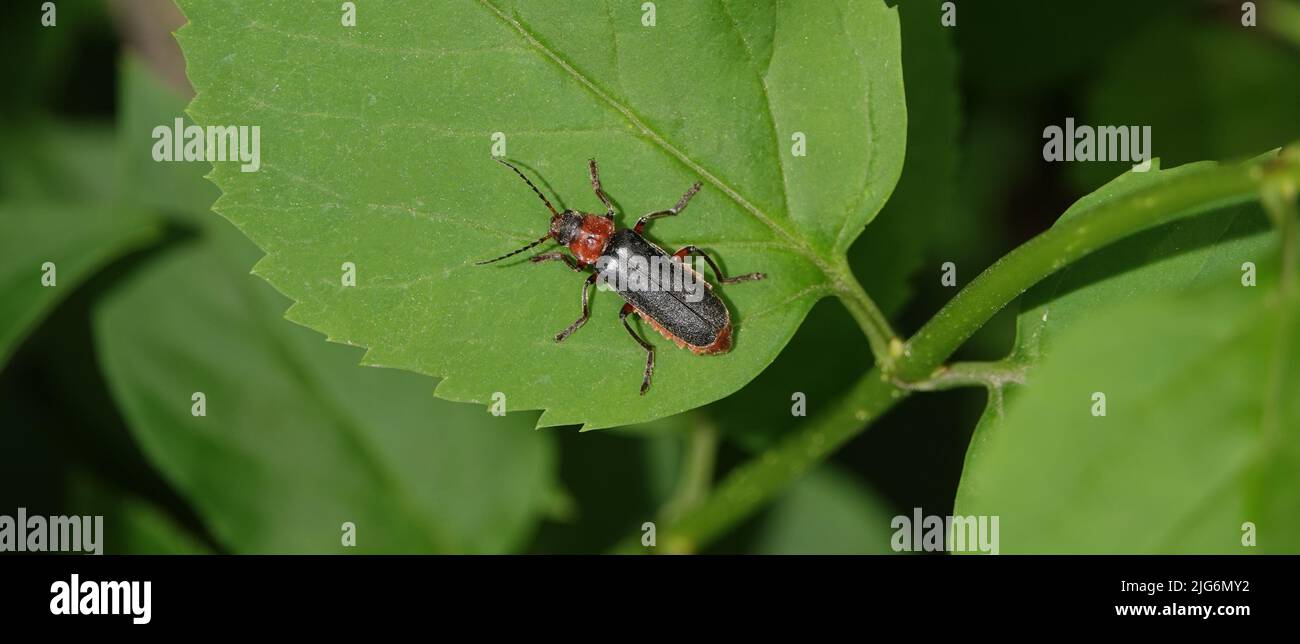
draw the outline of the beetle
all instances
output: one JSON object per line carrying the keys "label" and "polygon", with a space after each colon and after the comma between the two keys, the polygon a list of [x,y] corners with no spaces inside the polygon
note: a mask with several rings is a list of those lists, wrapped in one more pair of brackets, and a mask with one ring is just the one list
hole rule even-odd
{"label": "beetle", "polygon": [[[655,348],[631,327],[627,317],[634,312],[666,338],[681,348],[688,348],[697,355],[726,354],[732,347],[733,329],[729,309],[712,291],[712,287],[682,260],[689,256],[700,256],[709,265],[720,284],[762,280],[767,276],[759,272],[725,278],[716,262],[704,251],[693,245],[688,245],[670,255],[642,235],[651,219],[679,215],[701,188],[699,181],[692,185],[672,208],[651,212],[639,218],[632,228],[619,228],[614,224],[615,210],[602,187],[595,158],[588,161],[588,168],[593,191],[607,211],[602,215],[568,209],[559,213],[544,194],[514,165],[502,159],[493,159],[514,171],[532,190],[552,214],[548,232],[539,239],[505,255],[475,264],[486,265],[517,255],[551,239],[568,248],[572,256],[556,251],[542,253],[529,258],[532,263],[562,261],[574,272],[592,271],[583,284],[581,294],[581,316],[554,337],[556,342],[562,342],[586,323],[590,317],[589,294],[591,286],[602,278],[625,300],[619,318],[626,330],[646,352],[646,362],[640,392],[643,396],[650,386],[654,368]],[[654,266],[666,269],[658,272],[649,269]]]}

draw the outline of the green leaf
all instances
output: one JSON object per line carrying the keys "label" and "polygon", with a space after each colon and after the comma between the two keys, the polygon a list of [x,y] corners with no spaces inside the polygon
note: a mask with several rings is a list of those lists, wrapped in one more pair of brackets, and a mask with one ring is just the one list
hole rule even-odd
{"label": "green leaf", "polygon": [[[142,450],[176,489],[191,501],[217,540],[234,552],[504,552],[519,549],[557,497],[552,436],[529,429],[535,419],[524,413],[495,418],[482,408],[441,401],[430,396],[435,381],[415,374],[357,367],[358,349],[325,344],[319,335],[281,319],[288,301],[246,271],[259,252],[232,227],[209,215],[193,239],[172,248],[105,294],[94,315],[96,345],[106,378]],[[126,112],[145,122],[168,123],[179,113],[181,103],[151,92],[140,68],[128,64],[122,86],[128,88]],[[167,175],[174,185],[200,189],[160,196],[179,207],[204,201],[203,164],[176,164],[164,170],[143,168],[134,177]],[[356,526],[356,548],[341,546],[343,523]],[[192,416],[193,393],[205,394],[206,416]],[[135,142],[148,141],[146,128],[127,140],[128,158]]]}
{"label": "green leaf", "polygon": [[[1292,394],[1300,388],[1300,344],[1295,319],[1300,310],[1295,299],[1280,304],[1262,288],[1227,287],[1214,292],[1149,297],[1097,313],[1062,335],[1058,349],[1035,370],[1030,384],[1009,404],[1002,421],[981,427],[984,443],[973,468],[964,475],[957,514],[1001,516],[1002,552],[1138,553],[1293,552],[1300,548],[1300,448],[1300,400]],[[1248,521],[1256,527],[1258,547],[1243,547],[1243,528]],[[1106,394],[1106,416],[1093,416],[1093,392]]]}
{"label": "green leaf", "polygon": [[37,118],[6,126],[0,134],[7,142],[0,150],[0,195],[5,201],[54,200],[65,203],[110,201],[117,197],[117,186],[114,182],[114,171],[117,167],[117,137],[112,128],[96,123],[48,122]]}
{"label": "green leaf", "polygon": [[[484,409],[435,400],[430,394],[433,382],[415,374],[355,367],[359,350],[323,344],[318,335],[280,320],[287,301],[244,271],[255,251],[231,229],[165,254],[106,297],[95,318],[98,351],[111,387],[145,453],[196,507],[220,541],[237,552],[351,552],[340,546],[340,525],[350,521],[358,527],[357,552],[503,552],[519,547],[550,499],[553,458],[548,436],[529,430],[531,415],[492,417]],[[206,417],[191,416],[193,392],[206,395]]]}
{"label": "green leaf", "polygon": [[[157,239],[160,230],[156,222],[133,210],[115,208],[108,204],[116,196],[111,181],[115,161],[116,139],[110,129],[86,124],[59,125],[28,123],[26,127],[13,127],[2,134],[15,145],[0,148],[0,234],[0,367],[5,364],[19,343],[54,307],[94,273],[116,259]],[[54,263],[56,285],[43,287],[44,262]]]}
{"label": "green leaf", "polygon": [[[1021,360],[1031,360],[1048,352],[1056,332],[1092,315],[1098,309],[1138,297],[1239,283],[1243,261],[1260,262],[1271,256],[1273,237],[1257,204],[1238,205],[1214,211],[1216,204],[1205,204],[1208,214],[1183,219],[1127,238],[1073,264],[1029,290],[1021,300],[1022,310],[1017,319],[1017,341],[1013,353]],[[1148,173],[1127,172],[1076,202],[1061,217],[1058,224],[1078,216],[1106,202],[1149,189],[1174,179],[1212,170],[1217,164],[1210,162],[1193,163],[1166,170],[1161,168],[1161,159],[1154,159]]]}
{"label": "green leaf", "polygon": [[[257,124],[263,131],[262,169],[252,174],[219,162],[212,176],[224,193],[216,208],[268,253],[254,270],[295,301],[287,316],[336,340],[368,348],[364,362],[444,377],[437,394],[450,399],[486,403],[495,391],[506,394],[511,409],[545,409],[540,425],[581,423],[593,429],[651,420],[714,401],[742,387],[773,361],[814,303],[844,277],[843,253],[886,201],[901,170],[906,128],[896,11],[879,2],[835,2],[770,6],[723,2],[660,6],[651,27],[635,2],[594,7],[586,2],[508,3],[485,0],[361,8],[356,28],[340,27],[337,6],[263,2],[181,3],[192,23],[177,33],[198,95],[188,111],[201,124]],[[494,132],[506,134],[508,157],[520,161],[554,199],[571,208],[598,210],[584,166],[594,156],[624,226],[643,213],[671,206],[695,180],[705,186],[682,216],[655,222],[649,236],[669,250],[694,243],[714,253],[728,272],[765,271],[768,280],[721,289],[736,319],[736,347],[726,356],[698,357],[659,338],[655,384],[645,397],[637,395],[645,355],[616,320],[620,302],[610,293],[595,294],[590,324],[561,345],[551,337],[579,315],[579,278],[556,264],[534,266],[521,259],[486,268],[472,265],[538,238],[546,227],[547,213],[515,176],[489,160]],[[339,287],[339,265],[349,260],[359,268],[356,288]],[[792,157],[792,136],[805,134],[808,156]]]}
{"label": "green leaf", "polygon": [[[1264,264],[1276,255],[1276,240],[1258,206],[1241,204],[1143,232],[1082,259],[1031,290],[1023,297],[1016,344],[1009,361],[1031,364],[1027,384],[995,390],[971,442],[956,501],[956,515],[1001,515],[1004,552],[1240,552],[1241,523],[1251,520],[1272,536],[1271,548],[1296,548],[1297,524],[1276,510],[1294,499],[1299,481],[1277,478],[1265,485],[1256,481],[1288,471],[1276,466],[1294,462],[1293,431],[1265,432],[1261,412],[1273,404],[1294,429],[1296,408],[1268,399],[1270,386],[1287,386],[1295,373],[1270,371],[1276,359],[1286,361],[1286,350],[1275,331],[1284,310],[1270,303]],[[1214,164],[1199,163],[1161,171],[1157,163],[1149,173],[1127,173],[1075,204],[1061,219],[1066,220],[1097,205],[1181,175],[1202,172]],[[1258,264],[1260,286],[1242,288],[1242,263]],[[1092,416],[1093,393],[1107,396],[1107,416]]]}
{"label": "green leaf", "polygon": [[[957,221],[953,181],[958,159],[959,107],[956,61],[950,30],[938,21],[940,0],[910,0],[899,5],[904,76],[908,108],[906,161],[898,184],[886,206],[848,252],[854,273],[886,315],[895,315],[911,297],[913,273],[936,252],[942,233]],[[771,446],[778,437],[801,430],[803,418],[790,415],[795,392],[805,395],[808,416],[815,416],[821,409],[839,399],[859,375],[875,361],[857,325],[838,302],[822,301],[809,312],[805,322],[771,366],[735,394],[711,404],[706,410],[727,436],[754,452]]]}
{"label": "green leaf", "polygon": [[[23,201],[0,204],[0,365],[5,364],[23,338],[38,324],[40,320],[90,276],[113,260],[156,239],[159,232],[157,224],[149,219],[109,207],[88,203],[65,203],[46,201]],[[45,286],[46,263],[52,264],[54,284]]]}
{"label": "green leaf", "polygon": [[759,554],[893,554],[890,542],[893,531],[890,526],[893,513],[850,474],[831,465],[824,465],[791,486],[767,513],[752,552]]}
{"label": "green leaf", "polygon": [[[174,89],[160,82],[146,63],[127,55],[119,65],[119,107],[117,117],[117,128],[123,139],[117,155],[119,167],[118,179],[119,185],[137,188],[125,191],[123,197],[135,207],[163,212],[182,219],[188,225],[203,227],[224,227],[225,223],[209,211],[221,192],[202,176],[206,165],[155,161],[153,157],[154,141],[150,135],[158,125],[172,127],[175,118],[181,117],[187,97],[179,95]],[[183,124],[188,127],[194,123],[186,118]]]}
{"label": "green leaf", "polygon": [[[898,5],[901,28],[902,61],[908,111],[905,163],[897,185],[886,206],[848,252],[855,273],[885,315],[896,314],[908,300],[912,292],[911,278],[944,242],[948,231],[963,218],[956,196],[957,171],[961,155],[961,99],[958,89],[957,55],[952,39],[954,29],[943,26],[938,18],[943,0],[908,0]],[[842,381],[848,383],[862,370],[861,362],[852,373],[842,373]]]}
{"label": "green leaf", "polygon": [[73,469],[68,477],[68,514],[104,516],[103,532],[100,536],[103,552],[109,554],[209,554],[211,549],[157,505],[137,495],[118,489],[107,481],[85,470]]}

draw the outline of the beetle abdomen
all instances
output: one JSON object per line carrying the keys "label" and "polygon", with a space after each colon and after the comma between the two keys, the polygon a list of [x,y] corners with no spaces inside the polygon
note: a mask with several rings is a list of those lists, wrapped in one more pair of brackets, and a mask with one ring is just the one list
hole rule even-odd
{"label": "beetle abdomen", "polygon": [[680,261],[674,260],[660,248],[629,229],[621,229],[614,234],[605,252],[606,270],[614,281],[611,285],[635,308],[636,312],[667,339],[698,354],[723,353],[731,348],[731,327],[729,311],[701,275]]}
{"label": "beetle abdomen", "polygon": [[697,355],[708,355],[725,353],[731,349],[732,343],[732,329],[729,323],[714,334],[713,339],[710,343],[702,345],[691,344],[662,325],[639,309],[635,309],[638,315],[663,336],[676,344],[678,348],[688,348]]}

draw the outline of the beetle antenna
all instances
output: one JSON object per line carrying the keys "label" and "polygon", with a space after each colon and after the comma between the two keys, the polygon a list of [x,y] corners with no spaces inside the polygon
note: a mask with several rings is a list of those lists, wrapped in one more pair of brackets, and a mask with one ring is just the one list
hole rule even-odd
{"label": "beetle antenna", "polygon": [[525,251],[534,247],[551,237],[551,233],[549,231],[545,236],[535,241],[530,243],[519,249],[490,260],[476,262],[476,265],[484,265],[496,262],[510,257]]}
{"label": "beetle antenna", "polygon": [[549,201],[537,187],[516,167],[510,163],[502,159],[494,157],[494,160],[508,167],[516,173],[520,178],[524,180],[533,191],[546,206],[554,216],[558,216],[559,214]]}

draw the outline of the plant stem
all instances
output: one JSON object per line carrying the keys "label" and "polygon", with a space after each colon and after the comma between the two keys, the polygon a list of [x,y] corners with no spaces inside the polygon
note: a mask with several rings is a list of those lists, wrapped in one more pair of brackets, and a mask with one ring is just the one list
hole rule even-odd
{"label": "plant stem", "polygon": [[[1296,275],[1300,258],[1300,214],[1297,210],[1297,183],[1288,176],[1274,177],[1262,189],[1261,200],[1281,237],[1281,261],[1278,291],[1278,323],[1274,332],[1274,349],[1270,362],[1264,393],[1264,404],[1261,419],[1261,435],[1267,440],[1276,440],[1281,426],[1281,410],[1287,397],[1283,384],[1291,353],[1290,347],[1293,337],[1293,326],[1295,317]],[[1300,159],[1300,148],[1293,147],[1283,152],[1282,158]]]}
{"label": "plant stem", "polygon": [[[879,369],[872,369],[855,383],[851,391],[834,407],[812,419],[804,430],[789,436],[760,456],[734,469],[709,497],[697,504],[659,532],[657,548],[670,553],[690,553],[726,531],[765,503],[809,469],[858,433],[859,429],[878,417],[908,393],[882,380]],[[630,537],[618,546],[617,552],[632,553],[646,552],[638,537]]]}
{"label": "plant stem", "polygon": [[[910,339],[904,345],[902,358],[896,361],[893,375],[904,380],[923,380],[1003,307],[1037,282],[1070,263],[1110,243],[1175,219],[1258,198],[1265,175],[1266,161],[1258,161],[1210,167],[1202,171],[1183,175],[1123,197],[1103,202],[1047,230],[1001,258],[964,288]],[[1289,164],[1286,171],[1300,175],[1300,164]]]}
{"label": "plant stem", "polygon": [[1000,388],[1008,384],[1024,384],[1027,365],[1014,359],[994,362],[960,362],[942,366],[934,371],[927,380],[914,382],[896,381],[898,387],[912,391],[937,391],[969,386],[981,386],[993,389]]}
{"label": "plant stem", "polygon": [[[1282,261],[1281,271],[1280,292],[1286,297],[1294,296],[1297,266],[1297,258],[1300,254],[1300,240],[1297,240],[1297,226],[1300,221],[1300,213],[1297,209],[1297,200],[1300,189],[1293,178],[1277,172],[1265,184],[1262,191],[1261,199],[1266,211],[1281,235]],[[1283,151],[1281,158],[1300,162],[1300,147],[1292,147]]]}
{"label": "plant stem", "polygon": [[854,277],[845,259],[838,265],[832,276],[834,283],[834,291],[857,322],[866,337],[878,364],[887,365],[896,353],[895,348],[902,344],[884,315]]}
{"label": "plant stem", "polygon": [[[1175,177],[1144,190],[1101,202],[1056,225],[998,260],[955,296],[916,335],[896,349],[890,341],[893,332],[850,273],[843,271],[837,292],[876,350],[882,346],[889,350],[875,353],[886,371],[871,369],[831,408],[816,417],[806,428],[734,470],[710,496],[658,531],[658,538],[669,552],[693,552],[752,513],[911,393],[898,382],[924,382],[933,376],[942,378],[941,363],[999,310],[1044,277],[1099,248],[1127,236],[1179,218],[1258,198],[1266,181],[1300,182],[1300,159],[1286,153],[1280,157],[1213,167]],[[626,552],[645,552],[638,539],[628,539],[619,549]],[[965,367],[966,375],[989,375],[988,369]],[[964,382],[987,384],[988,378],[970,377]]]}
{"label": "plant stem", "polygon": [[663,507],[661,520],[671,521],[698,503],[707,496],[712,483],[720,430],[703,413],[693,413],[695,423],[684,439],[685,444],[681,472],[672,497]]}

